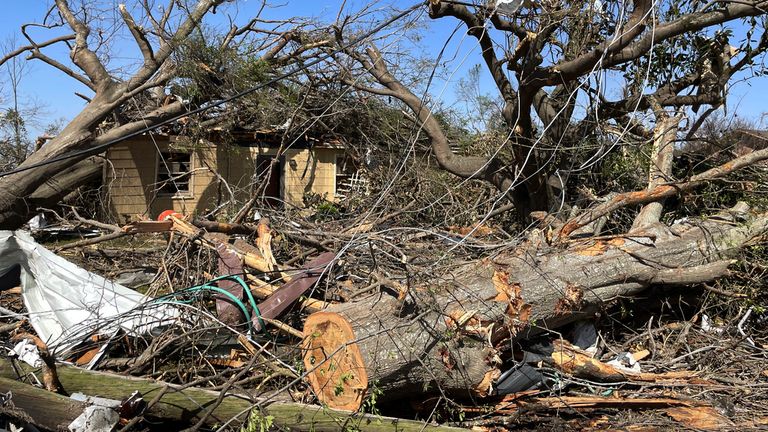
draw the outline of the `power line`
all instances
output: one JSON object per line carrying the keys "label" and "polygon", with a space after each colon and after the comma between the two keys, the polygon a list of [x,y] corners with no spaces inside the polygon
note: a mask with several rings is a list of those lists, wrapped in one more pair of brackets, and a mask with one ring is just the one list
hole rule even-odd
{"label": "power line", "polygon": [[118,143],[128,139],[151,131],[185,117],[203,112],[248,95],[296,74],[322,62],[341,52],[354,46],[399,20],[410,14],[422,6],[424,2],[420,1],[409,8],[383,22],[359,37],[355,38],[347,44],[328,53],[324,54],[289,71],[281,74],[265,82],[235,94],[229,97],[164,120],[152,126],[146,127],[119,137],[97,146],[59,156],[48,160],[0,173],[0,178],[4,177],[65,160],[85,156],[94,155]]}

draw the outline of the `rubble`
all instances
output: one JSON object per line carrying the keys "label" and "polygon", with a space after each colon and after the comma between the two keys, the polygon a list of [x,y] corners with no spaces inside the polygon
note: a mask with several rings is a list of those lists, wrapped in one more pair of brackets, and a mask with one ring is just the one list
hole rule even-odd
{"label": "rubble", "polygon": [[[144,264],[158,269],[144,295],[81,268],[40,246],[22,232],[4,233],[0,257],[4,274],[0,303],[8,312],[6,329],[26,341],[18,351],[26,357],[41,346],[59,360],[34,382],[51,389],[116,400],[119,406],[99,407],[81,397],[74,417],[61,418],[71,430],[109,430],[115,423],[131,426],[159,421],[198,427],[224,424],[233,429],[271,415],[273,423],[301,430],[335,430],[338,421],[363,423],[381,430],[414,430],[459,427],[528,427],[521,413],[537,419],[588,416],[598,423],[603,416],[642,411],[682,427],[713,429],[748,424],[742,417],[722,413],[717,401],[687,391],[695,388],[718,392],[736,391],[723,385],[729,379],[696,366],[714,351],[721,352],[722,343],[666,353],[655,342],[660,335],[676,335],[680,341],[729,335],[713,326],[711,317],[702,313],[700,330],[687,321],[671,321],[621,342],[607,339],[594,314],[573,315],[576,321],[567,325],[568,309],[586,305],[576,292],[553,302],[563,333],[523,324],[537,311],[530,304],[544,305],[500,269],[501,256],[452,269],[439,278],[428,271],[423,279],[400,277],[400,267],[413,264],[428,246],[429,236],[384,237],[377,233],[349,233],[349,229],[321,230],[302,220],[264,220],[256,226],[189,221],[179,214],[169,214],[161,221],[137,221],[120,229],[129,236],[149,236],[166,244],[159,262]],[[738,349],[755,349],[754,356],[765,356],[747,323],[755,309],[747,309],[732,326]],[[44,361],[30,358],[31,366],[10,357],[0,361],[1,383],[30,374]],[[383,420],[400,397],[410,401],[416,420]],[[612,245],[596,244],[573,247],[581,263],[600,258]],[[422,356],[408,364],[396,353],[433,342],[435,357]],[[55,292],[65,293],[66,308],[57,308],[41,301]],[[36,420],[35,411],[14,395],[10,400]],[[447,281],[464,289],[463,298],[443,284]],[[65,363],[113,372],[85,372]],[[22,328],[38,334],[39,342],[30,342],[35,335],[22,336]],[[466,388],[466,378],[479,376],[474,388]],[[350,247],[355,236],[365,236],[352,253]],[[57,398],[55,403],[71,410],[72,403]],[[760,385],[767,385],[768,374],[756,375]],[[510,321],[494,319],[495,313],[514,318]],[[303,257],[287,265],[286,256]],[[35,426],[50,429],[53,424],[41,422]],[[339,244],[346,248],[342,254],[332,249]],[[19,383],[33,393],[43,390]],[[134,409],[121,409],[133,399]],[[440,417],[445,427],[431,422]],[[750,424],[760,424],[759,414]]]}

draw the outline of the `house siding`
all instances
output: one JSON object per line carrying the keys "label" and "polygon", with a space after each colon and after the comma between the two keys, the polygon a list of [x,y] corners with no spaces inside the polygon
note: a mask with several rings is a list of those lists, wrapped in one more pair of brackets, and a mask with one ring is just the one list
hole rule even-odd
{"label": "house siding", "polygon": [[[228,200],[230,194],[224,186],[220,187],[217,177],[211,170],[215,170],[229,185],[238,201],[247,201],[250,191],[249,184],[254,173],[256,160],[259,155],[275,155],[275,148],[216,146],[210,143],[198,145],[192,152],[190,160],[192,175],[189,194],[176,196],[158,195],[156,183],[159,151],[181,151],[171,146],[171,140],[165,137],[150,139],[143,136],[111,147],[107,152],[108,163],[104,174],[109,207],[113,217],[120,221],[149,217],[153,218],[163,211],[171,209],[183,214],[201,214]],[[290,149],[283,153],[284,160],[281,183],[281,197],[287,204],[302,207],[305,193],[313,192],[333,201],[335,189],[335,156],[344,152],[340,148],[316,148],[314,149]]]}

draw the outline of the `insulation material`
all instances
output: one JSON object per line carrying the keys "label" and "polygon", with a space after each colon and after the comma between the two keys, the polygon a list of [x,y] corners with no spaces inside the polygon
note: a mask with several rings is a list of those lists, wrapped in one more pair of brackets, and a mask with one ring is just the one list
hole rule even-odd
{"label": "insulation material", "polygon": [[83,269],[37,244],[29,234],[23,231],[0,231],[0,273],[16,265],[21,265],[21,276],[22,298],[28,312],[29,321],[39,336],[57,356],[62,356],[70,349],[95,333],[112,335],[121,328],[130,333],[142,333],[157,325],[168,324],[176,314],[169,305],[155,302],[141,294]]}

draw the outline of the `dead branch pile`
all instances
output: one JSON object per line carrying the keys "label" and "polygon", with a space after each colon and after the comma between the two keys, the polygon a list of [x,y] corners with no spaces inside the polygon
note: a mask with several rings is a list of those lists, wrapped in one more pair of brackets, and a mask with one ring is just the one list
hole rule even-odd
{"label": "dead branch pile", "polygon": [[[299,213],[270,212],[257,224],[230,224],[172,216],[162,221],[139,221],[120,228],[125,238],[62,251],[99,273],[115,276],[138,268],[154,272],[153,279],[139,285],[148,295],[173,305],[179,312],[174,324],[158,326],[146,333],[94,334],[67,352],[53,354],[78,366],[167,383],[151,388],[132,380],[112,393],[64,367],[44,365],[40,381],[48,385],[58,379],[63,390],[120,399],[130,396],[129,387],[142,392],[145,408],[122,418],[126,427],[150,427],[153,421],[169,419],[197,428],[265,424],[310,429],[316,426],[268,409],[269,403],[301,403],[416,419],[427,424],[477,428],[634,427],[640,417],[658,427],[705,429],[761,427],[768,419],[761,389],[767,386],[765,317],[759,307],[743,302],[745,295],[758,302],[758,286],[745,287],[744,280],[759,281],[764,271],[759,241],[768,223],[766,216],[740,206],[725,213],[619,236],[557,239],[551,220],[525,238],[515,238],[491,224],[429,228],[403,223],[412,217],[407,208],[385,215],[362,214],[350,219],[303,217]],[[0,296],[6,324],[1,330],[19,340],[32,332],[18,288],[11,287]],[[189,416],[168,415],[169,393],[208,389],[200,406]],[[743,249],[761,259],[733,266]],[[27,369],[12,359],[13,369],[3,368],[8,379]],[[724,288],[709,282],[727,274],[732,282]]]}

